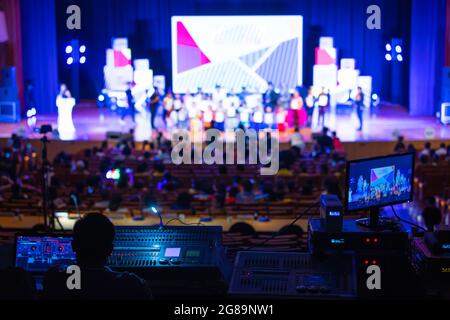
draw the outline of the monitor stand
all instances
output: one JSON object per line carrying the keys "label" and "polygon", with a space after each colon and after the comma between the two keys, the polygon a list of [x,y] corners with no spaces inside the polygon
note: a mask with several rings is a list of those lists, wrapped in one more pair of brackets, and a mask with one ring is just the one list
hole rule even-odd
{"label": "monitor stand", "polygon": [[390,230],[397,229],[398,227],[398,223],[394,220],[390,218],[380,218],[380,207],[375,207],[377,208],[373,208],[369,209],[369,216],[368,218],[360,219],[356,220],[356,224],[363,227],[370,229],[379,231],[384,230]]}

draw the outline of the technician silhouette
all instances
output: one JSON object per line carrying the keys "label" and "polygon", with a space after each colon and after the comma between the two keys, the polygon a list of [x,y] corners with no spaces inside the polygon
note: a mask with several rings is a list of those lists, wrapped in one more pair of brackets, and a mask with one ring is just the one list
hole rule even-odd
{"label": "technician silhouette", "polygon": [[77,264],[80,268],[81,272],[81,289],[77,289],[69,290],[66,283],[68,278],[72,274],[67,274],[65,270],[50,270],[46,275],[44,282],[44,296],[48,299],[123,300],[147,300],[153,298],[146,282],[146,281],[131,273],[125,272],[114,272],[106,266],[107,260],[112,252],[115,233],[114,227],[107,217],[98,213],[91,213],[75,223],[72,245],[73,250],[76,254]]}

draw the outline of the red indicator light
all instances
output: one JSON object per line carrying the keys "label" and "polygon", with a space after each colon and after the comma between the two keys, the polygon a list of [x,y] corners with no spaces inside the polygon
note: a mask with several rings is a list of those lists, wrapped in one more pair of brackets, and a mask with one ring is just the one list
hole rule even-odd
{"label": "red indicator light", "polygon": [[366,265],[368,265],[369,261],[367,260],[365,260],[364,263]]}
{"label": "red indicator light", "polygon": [[366,238],[366,242],[369,243],[370,242],[370,238]]}
{"label": "red indicator light", "polygon": [[374,241],[376,243],[378,243],[378,238],[375,238]]}
{"label": "red indicator light", "polygon": [[374,259],[372,262],[373,265],[376,265],[377,263],[376,259],[375,261]]}

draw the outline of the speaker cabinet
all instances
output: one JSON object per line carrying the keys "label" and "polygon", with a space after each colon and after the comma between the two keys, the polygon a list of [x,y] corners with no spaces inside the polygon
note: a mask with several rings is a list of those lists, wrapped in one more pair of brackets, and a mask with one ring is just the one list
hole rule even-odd
{"label": "speaker cabinet", "polygon": [[20,113],[19,111],[20,105],[18,101],[0,101],[0,122],[7,123],[12,123],[20,121]]}

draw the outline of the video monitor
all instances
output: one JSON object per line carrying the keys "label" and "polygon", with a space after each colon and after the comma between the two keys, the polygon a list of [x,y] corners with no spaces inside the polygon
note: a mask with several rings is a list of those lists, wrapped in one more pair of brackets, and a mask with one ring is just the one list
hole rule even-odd
{"label": "video monitor", "polygon": [[374,158],[352,161],[347,162],[346,198],[345,205],[348,212],[381,207],[406,202],[412,201],[413,197],[414,161],[415,157],[415,153],[406,153]]}
{"label": "video monitor", "polygon": [[76,258],[75,254],[72,250],[72,237],[67,235],[37,234],[33,235],[20,234],[16,236],[15,251],[15,266],[24,269],[25,271],[38,273],[45,272],[53,267],[62,266],[67,266],[76,264]]}

